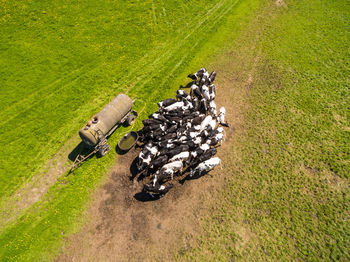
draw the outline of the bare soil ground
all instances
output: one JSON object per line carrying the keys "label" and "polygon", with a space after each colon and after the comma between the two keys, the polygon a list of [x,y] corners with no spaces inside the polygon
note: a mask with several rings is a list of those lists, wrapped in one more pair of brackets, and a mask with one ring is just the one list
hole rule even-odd
{"label": "bare soil ground", "polygon": [[[175,255],[190,249],[196,244],[195,239],[201,235],[200,218],[205,215],[209,214],[220,191],[225,185],[225,176],[232,175],[228,166],[224,161],[222,167],[218,167],[207,175],[195,180],[186,180],[183,184],[175,183],[175,187],[168,192],[165,196],[157,200],[138,194],[141,190],[143,183],[130,179],[132,175],[130,168],[138,152],[136,148],[128,153],[119,157],[117,162],[111,171],[106,182],[95,194],[91,199],[94,199],[88,212],[89,221],[80,232],[70,237],[63,248],[57,261],[172,261]],[[218,107],[225,106],[227,110],[227,119],[231,127],[226,129],[225,140],[217,155],[223,159],[227,153],[234,154],[232,149],[237,141],[237,133],[241,132],[242,126],[242,112],[245,108],[244,101],[248,89],[247,85],[253,85],[252,75],[247,82],[247,76],[239,76],[233,73],[226,60],[221,65],[216,83],[218,88],[216,102]],[[236,55],[230,54],[231,58]]]}

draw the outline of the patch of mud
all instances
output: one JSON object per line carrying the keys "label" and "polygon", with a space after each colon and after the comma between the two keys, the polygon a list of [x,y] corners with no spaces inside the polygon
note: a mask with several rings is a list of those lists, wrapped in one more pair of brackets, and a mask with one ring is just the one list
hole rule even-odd
{"label": "patch of mud", "polygon": [[158,200],[154,200],[147,196],[138,196],[143,184],[131,179],[130,167],[134,159],[138,154],[138,150],[134,150],[125,155],[120,156],[118,162],[112,169],[109,180],[95,195],[95,199],[89,212],[90,221],[81,232],[73,236],[69,241],[57,261],[136,261],[171,260],[171,250],[175,247],[187,248],[192,245],[191,241],[194,234],[200,234],[200,229],[198,225],[198,220],[207,209],[212,195],[207,193],[213,190],[213,184],[209,175],[198,180],[186,181],[183,185],[178,184],[166,195]]}

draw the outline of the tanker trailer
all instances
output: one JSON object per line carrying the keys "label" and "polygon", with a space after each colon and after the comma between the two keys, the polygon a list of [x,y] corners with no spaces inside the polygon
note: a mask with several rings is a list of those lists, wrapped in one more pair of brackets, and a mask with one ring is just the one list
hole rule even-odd
{"label": "tanker trailer", "polygon": [[79,135],[84,143],[86,147],[92,150],[89,155],[85,156],[78,154],[72,166],[70,171],[79,166],[79,164],[92,155],[98,152],[100,156],[106,155],[110,150],[110,146],[106,143],[109,136],[114,132],[116,128],[122,124],[132,125],[137,115],[136,111],[132,110],[133,102],[127,95],[123,94],[119,94],[108,104],[98,113],[91,118],[79,131]]}

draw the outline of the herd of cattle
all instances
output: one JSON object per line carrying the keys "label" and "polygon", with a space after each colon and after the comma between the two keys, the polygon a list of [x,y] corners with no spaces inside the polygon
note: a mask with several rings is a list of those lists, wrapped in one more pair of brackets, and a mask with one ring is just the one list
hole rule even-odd
{"label": "herd of cattle", "polygon": [[224,130],[222,126],[229,126],[225,121],[225,108],[221,107],[218,113],[215,102],[216,87],[213,83],[216,75],[215,71],[209,74],[205,68],[202,68],[195,73],[188,76],[193,80],[191,87],[190,94],[181,89],[177,90],[176,99],[167,99],[158,103],[159,110],[151,115],[149,119],[143,120],[144,128],[139,133],[142,150],[138,156],[137,167],[140,176],[152,178],[150,183],[144,185],[144,191],[152,195],[163,195],[169,191],[173,186],[169,181],[173,180],[175,175],[179,176],[188,171],[188,177],[192,178],[199,177],[211,170],[221,162],[219,158],[214,156],[217,152],[216,147],[220,145],[224,137]]}

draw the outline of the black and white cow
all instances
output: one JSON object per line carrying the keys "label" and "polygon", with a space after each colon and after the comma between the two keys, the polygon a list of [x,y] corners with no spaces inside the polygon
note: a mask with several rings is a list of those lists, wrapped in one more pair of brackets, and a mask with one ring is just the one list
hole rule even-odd
{"label": "black and white cow", "polygon": [[199,176],[203,173],[211,170],[216,166],[220,164],[221,162],[220,158],[216,157],[215,157],[201,163],[195,168],[192,170],[191,171],[189,175],[190,177]]}

